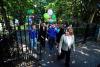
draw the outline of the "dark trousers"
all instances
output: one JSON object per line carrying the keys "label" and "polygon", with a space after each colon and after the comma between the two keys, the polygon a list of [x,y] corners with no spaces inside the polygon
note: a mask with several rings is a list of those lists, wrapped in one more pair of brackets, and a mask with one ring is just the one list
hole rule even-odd
{"label": "dark trousers", "polygon": [[40,42],[43,49],[45,48],[45,39],[41,39],[41,41]]}
{"label": "dark trousers", "polygon": [[69,67],[70,63],[70,55],[71,49],[67,50],[69,51],[60,50],[62,51],[60,57],[59,55],[59,59],[64,59],[65,57],[65,67]]}
{"label": "dark trousers", "polygon": [[54,48],[55,42],[55,38],[49,38],[49,43],[48,41],[49,45],[49,49],[52,50]]}

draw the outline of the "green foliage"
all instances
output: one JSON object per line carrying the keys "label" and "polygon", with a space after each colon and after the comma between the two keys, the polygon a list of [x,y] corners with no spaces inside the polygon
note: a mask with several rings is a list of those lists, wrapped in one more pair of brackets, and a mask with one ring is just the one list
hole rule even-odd
{"label": "green foliage", "polygon": [[4,0],[3,3],[4,1],[4,5],[3,6],[5,7],[7,15],[13,16],[13,17],[18,19],[22,22],[24,22],[25,17],[27,14],[27,10],[33,8],[33,4],[34,4],[32,0],[6,0],[8,1]]}
{"label": "green foliage", "polygon": [[99,2],[99,0],[81,0],[81,17],[83,20],[84,21],[89,22],[91,17],[92,17],[93,13],[97,10],[96,5],[97,2]]}
{"label": "green foliage", "polygon": [[75,16],[76,16],[78,20],[80,17],[80,13],[81,9],[80,5],[81,7],[80,0],[56,0],[54,3],[53,9],[55,10],[57,17],[58,18],[62,18],[62,20],[66,20],[70,23],[72,23],[72,17]]}
{"label": "green foliage", "polygon": [[[77,20],[80,20],[82,18],[84,20],[88,20],[93,12],[96,10],[96,2],[99,0],[3,0],[4,4],[4,6],[6,10],[7,15],[10,15],[16,18],[21,17],[18,19],[22,18],[23,19],[25,18],[27,14],[27,10],[32,9],[34,9],[33,6],[36,5],[38,6],[36,7],[38,11],[39,9],[43,16],[44,12],[43,14],[42,10],[40,10],[45,7],[45,11],[46,11],[50,8],[52,8],[57,17],[57,19],[60,18],[62,18],[62,20],[66,20],[70,23],[72,23],[72,17],[76,17]],[[37,8],[40,7],[41,9],[40,9]],[[37,12],[36,10],[35,12]],[[29,12],[30,14],[30,11]]]}

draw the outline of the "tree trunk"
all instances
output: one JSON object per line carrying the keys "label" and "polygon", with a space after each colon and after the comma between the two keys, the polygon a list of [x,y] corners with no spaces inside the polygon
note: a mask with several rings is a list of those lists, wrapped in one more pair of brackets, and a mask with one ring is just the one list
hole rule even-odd
{"label": "tree trunk", "polygon": [[10,29],[10,24],[8,20],[7,19],[6,11],[3,4],[3,0],[1,0],[1,5],[0,3],[1,10],[1,14],[3,17],[4,22],[6,27],[6,29]]}
{"label": "tree trunk", "polygon": [[90,14],[90,23],[92,23],[95,16],[96,10],[95,10],[93,14],[92,13],[92,17]]}

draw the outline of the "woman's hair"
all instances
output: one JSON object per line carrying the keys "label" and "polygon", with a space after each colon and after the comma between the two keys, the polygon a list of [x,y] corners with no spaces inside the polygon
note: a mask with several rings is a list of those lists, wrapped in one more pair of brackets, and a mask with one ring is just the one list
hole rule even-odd
{"label": "woman's hair", "polygon": [[68,28],[67,26],[67,31],[68,31],[70,35],[74,35],[73,29],[70,25]]}

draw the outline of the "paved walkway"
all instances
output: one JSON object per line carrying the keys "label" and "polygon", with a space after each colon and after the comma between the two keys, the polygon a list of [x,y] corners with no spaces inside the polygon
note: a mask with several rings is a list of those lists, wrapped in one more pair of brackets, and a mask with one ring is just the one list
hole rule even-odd
{"label": "paved walkway", "polygon": [[[97,67],[98,64],[100,64],[100,42],[98,43],[92,41],[88,41],[84,44],[75,44],[79,46],[76,47],[76,51],[71,53],[71,58],[70,67]],[[64,61],[63,60],[61,61],[57,61],[57,49],[55,49],[52,53],[50,57],[49,54],[48,46],[46,43],[46,48],[44,52],[42,54],[42,60],[40,62],[42,65],[42,67],[64,67]],[[79,39],[75,41],[77,42],[81,42],[82,40],[78,38],[76,39]],[[28,36],[29,37],[27,32],[27,38],[26,36],[27,40],[27,43],[29,43],[28,40],[29,42],[28,38],[29,40]],[[23,40],[24,42],[24,37]]]}
{"label": "paved walkway", "polygon": [[[97,67],[98,64],[100,64],[100,43],[97,43],[92,41],[88,41],[88,42],[85,43],[87,44],[78,44],[77,48],[76,46],[76,50],[74,53],[72,50],[71,57],[70,67]],[[44,51],[42,54],[42,60],[40,62],[42,65],[42,67],[64,67],[64,61],[63,60],[61,61],[57,61],[57,50],[55,49],[51,55],[50,57],[49,54],[48,45],[46,45],[45,53]]]}

